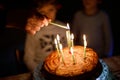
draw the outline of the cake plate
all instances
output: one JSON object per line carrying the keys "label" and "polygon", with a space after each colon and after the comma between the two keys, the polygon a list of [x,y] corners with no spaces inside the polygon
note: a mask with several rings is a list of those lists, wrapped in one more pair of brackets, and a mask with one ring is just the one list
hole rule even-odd
{"label": "cake plate", "polygon": [[[102,72],[98,78],[95,79],[97,80],[115,80],[114,76],[112,74],[109,69],[109,68],[105,62],[101,59],[99,59],[100,63],[101,63],[103,68]],[[46,80],[42,75],[40,70],[41,70],[43,62],[40,62],[40,63],[35,69],[33,73],[33,76],[34,80]]]}

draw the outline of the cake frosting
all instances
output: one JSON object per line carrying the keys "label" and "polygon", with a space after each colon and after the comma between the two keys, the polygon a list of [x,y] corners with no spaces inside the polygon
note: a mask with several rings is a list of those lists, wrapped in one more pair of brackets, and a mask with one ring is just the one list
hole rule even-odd
{"label": "cake frosting", "polygon": [[42,72],[44,77],[48,80],[81,80],[79,79],[84,80],[88,79],[91,80],[95,80],[92,78],[94,78],[98,77],[101,72],[102,68],[100,64],[99,59],[96,52],[92,49],[90,48],[86,48],[86,55],[84,55],[84,47],[82,46],[74,46],[73,49],[74,59],[73,61],[72,55],[68,47],[65,47],[63,50],[63,59],[62,61],[62,57],[61,53],[60,56],[57,51],[52,52],[50,55],[48,55],[43,63],[43,65],[41,71]]}

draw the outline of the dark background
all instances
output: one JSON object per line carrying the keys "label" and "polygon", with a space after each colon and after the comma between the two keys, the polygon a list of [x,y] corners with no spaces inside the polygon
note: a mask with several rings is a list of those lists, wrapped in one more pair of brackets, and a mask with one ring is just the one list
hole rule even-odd
{"label": "dark background", "polygon": [[[120,14],[118,14],[119,10],[118,12],[119,8],[119,3],[117,6],[117,2],[112,0],[103,0],[101,7],[101,8],[107,12],[110,18],[111,26],[113,34],[114,40],[114,55],[118,55],[120,52],[119,47],[120,49],[119,43],[120,45],[120,38],[119,33],[120,35],[119,27],[120,25],[118,21],[119,21],[118,15]],[[58,13],[57,18],[60,20],[64,22],[72,22],[72,20],[73,16],[76,11],[81,9],[82,5],[81,0],[58,0],[61,5],[61,8]],[[34,7],[33,1],[31,0],[0,0],[0,2],[4,7],[4,9],[0,11],[0,24],[3,25],[6,23],[2,21],[5,21],[6,20],[6,16],[5,16],[9,11],[13,10],[13,11],[17,9],[28,9],[32,7],[33,5]],[[114,5],[112,4],[115,3]]]}

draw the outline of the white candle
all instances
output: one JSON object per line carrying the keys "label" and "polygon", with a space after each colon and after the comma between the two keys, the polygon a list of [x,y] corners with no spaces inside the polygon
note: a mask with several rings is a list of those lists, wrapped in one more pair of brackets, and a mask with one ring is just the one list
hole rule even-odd
{"label": "white candle", "polygon": [[84,58],[86,58],[86,45],[87,47],[86,35],[84,33],[83,37],[84,45]]}
{"label": "white candle", "polygon": [[72,32],[71,34],[71,47],[75,46],[74,45],[74,36]]}
{"label": "white candle", "polygon": [[55,45],[55,46],[57,50],[58,55],[60,56],[60,53],[57,41],[57,39],[54,39]]}
{"label": "white candle", "polygon": [[60,37],[57,33],[57,41],[59,45],[60,42]]}
{"label": "white candle", "polygon": [[69,24],[67,22],[67,29],[70,30]]}
{"label": "white candle", "polygon": [[72,46],[70,49],[71,55],[72,53],[73,64],[75,64],[75,61],[73,48]]}
{"label": "white candle", "polygon": [[64,56],[62,46],[62,44],[60,44],[59,47],[60,47],[60,51],[62,56],[62,60],[65,65],[64,59]]}
{"label": "white candle", "polygon": [[67,42],[69,49],[71,45],[70,36],[70,28],[68,22],[67,24],[67,28],[68,30],[66,32]]}

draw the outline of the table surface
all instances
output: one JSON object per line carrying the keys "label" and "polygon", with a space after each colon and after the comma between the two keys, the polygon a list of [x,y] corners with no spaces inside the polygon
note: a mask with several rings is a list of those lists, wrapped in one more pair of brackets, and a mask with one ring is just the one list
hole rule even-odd
{"label": "table surface", "polygon": [[110,58],[106,58],[102,59],[104,60],[104,63],[105,61],[108,66],[113,75],[118,79],[116,80],[120,80],[120,56],[114,56]]}
{"label": "table surface", "polygon": [[[112,56],[114,57],[107,58],[103,58],[103,60],[108,66],[110,70],[117,79],[118,80],[120,80],[120,56]],[[15,75],[6,77],[0,78],[0,80],[33,80],[32,73],[22,73],[24,74]]]}

